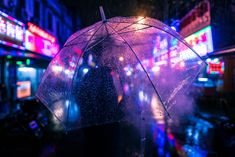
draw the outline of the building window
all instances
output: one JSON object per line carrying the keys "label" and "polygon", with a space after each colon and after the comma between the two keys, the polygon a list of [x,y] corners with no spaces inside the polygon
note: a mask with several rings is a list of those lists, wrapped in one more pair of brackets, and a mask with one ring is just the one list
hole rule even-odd
{"label": "building window", "polygon": [[48,28],[51,32],[52,30],[52,15],[49,11],[48,13],[47,21],[48,27]]}
{"label": "building window", "polygon": [[38,19],[40,19],[40,5],[39,1],[34,1],[34,17]]}

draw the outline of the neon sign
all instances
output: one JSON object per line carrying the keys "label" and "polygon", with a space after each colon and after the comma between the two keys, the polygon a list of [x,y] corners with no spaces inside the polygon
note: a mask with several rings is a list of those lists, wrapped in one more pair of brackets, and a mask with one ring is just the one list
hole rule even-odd
{"label": "neon sign", "polygon": [[220,59],[217,58],[207,61],[208,64],[207,69],[207,74],[223,74],[224,72],[224,62],[219,60]]}
{"label": "neon sign", "polygon": [[37,26],[29,22],[28,23],[28,30],[31,32],[44,38],[47,39],[53,43],[55,42],[56,38],[52,36]]}
{"label": "neon sign", "polygon": [[57,53],[59,49],[59,45],[41,37],[27,30],[26,31],[26,38],[25,45],[26,49],[30,50],[31,51],[36,52],[43,55],[51,57],[54,57],[56,53]]}
{"label": "neon sign", "polygon": [[25,27],[23,23],[2,12],[0,10],[0,43],[5,45],[25,50],[24,45],[24,39]]}
{"label": "neon sign", "polygon": [[191,49],[187,47],[184,43],[179,41],[177,38],[171,37],[166,38],[166,37],[158,35],[156,38],[156,41],[155,46],[153,52],[154,60],[159,64],[163,65],[167,65],[167,63],[172,64],[172,66],[175,66],[175,64],[180,64],[178,65],[184,67],[184,62],[181,61],[183,61],[193,59],[199,56],[204,56],[208,54],[209,53],[213,52],[213,43],[212,39],[211,26],[207,26],[199,31],[185,38],[185,41],[198,53],[193,53]]}
{"label": "neon sign", "polygon": [[185,38],[186,42],[189,43],[189,44],[200,56],[204,56],[208,54],[206,53],[210,53],[213,52],[213,43],[212,39],[211,26],[208,26],[206,27],[195,33],[194,33],[191,35]]}

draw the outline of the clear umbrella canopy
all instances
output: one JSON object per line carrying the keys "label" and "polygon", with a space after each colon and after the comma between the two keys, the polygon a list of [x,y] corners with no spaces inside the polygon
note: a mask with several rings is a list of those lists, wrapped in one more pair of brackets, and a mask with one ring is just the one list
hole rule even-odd
{"label": "clear umbrella canopy", "polygon": [[182,105],[185,100],[185,91],[190,84],[198,74],[205,63],[201,59],[176,32],[167,26],[156,20],[145,17],[116,17],[107,20],[98,22],[91,26],[74,33],[67,41],[62,49],[54,58],[49,65],[42,79],[36,95],[48,108],[60,122],[70,129],[116,122],[122,120],[135,124],[143,117],[150,121],[154,120],[159,121],[169,116],[173,117],[174,113],[187,107]]}

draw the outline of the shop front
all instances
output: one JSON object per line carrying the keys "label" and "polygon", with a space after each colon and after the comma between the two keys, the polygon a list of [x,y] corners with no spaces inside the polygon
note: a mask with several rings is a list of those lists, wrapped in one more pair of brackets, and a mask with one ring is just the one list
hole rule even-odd
{"label": "shop front", "polygon": [[46,32],[37,26],[31,23],[30,22],[26,25],[19,21],[9,16],[4,13],[0,12],[0,62],[1,66],[0,71],[0,81],[1,85],[0,98],[1,105],[0,109],[0,113],[6,114],[13,111],[18,109],[19,105],[26,100],[35,99],[34,96],[44,71],[52,58],[57,53],[59,49],[59,45],[57,43],[56,38]]}

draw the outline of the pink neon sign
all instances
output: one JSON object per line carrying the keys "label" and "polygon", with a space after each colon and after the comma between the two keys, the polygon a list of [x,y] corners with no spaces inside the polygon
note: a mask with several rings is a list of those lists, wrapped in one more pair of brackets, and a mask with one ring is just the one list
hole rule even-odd
{"label": "pink neon sign", "polygon": [[57,53],[59,49],[59,45],[56,43],[52,43],[50,40],[46,39],[43,38],[33,33],[28,30],[26,30],[26,36],[25,45],[26,49],[30,50],[31,51],[39,53],[39,54],[51,57],[54,57],[56,53]]}
{"label": "pink neon sign", "polygon": [[19,21],[18,21],[10,16],[0,11],[0,43],[5,45],[21,49],[25,49],[24,46],[24,38],[25,28],[24,24]]}
{"label": "pink neon sign", "polygon": [[56,38],[52,36],[37,26],[29,22],[28,23],[28,29],[29,31],[42,37],[49,40],[53,43],[56,41]]}

